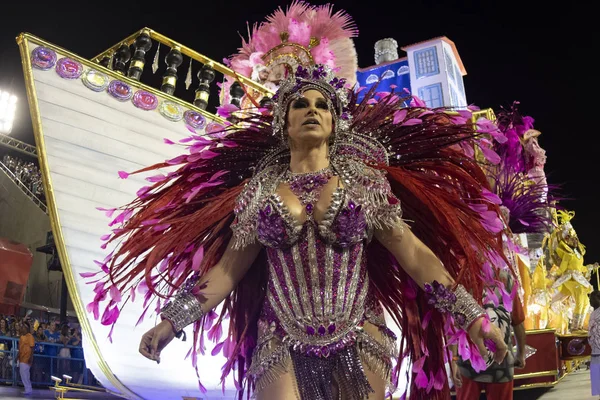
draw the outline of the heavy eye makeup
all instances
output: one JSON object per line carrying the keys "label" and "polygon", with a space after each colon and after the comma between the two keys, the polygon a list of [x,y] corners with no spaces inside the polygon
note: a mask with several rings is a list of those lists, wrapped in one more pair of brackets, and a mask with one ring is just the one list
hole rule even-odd
{"label": "heavy eye makeup", "polygon": [[[305,98],[298,98],[300,99],[294,101],[292,105],[293,109],[300,109],[305,108],[309,106],[309,101]],[[316,101],[316,107],[324,110],[328,110],[329,106],[326,100],[321,98]]]}

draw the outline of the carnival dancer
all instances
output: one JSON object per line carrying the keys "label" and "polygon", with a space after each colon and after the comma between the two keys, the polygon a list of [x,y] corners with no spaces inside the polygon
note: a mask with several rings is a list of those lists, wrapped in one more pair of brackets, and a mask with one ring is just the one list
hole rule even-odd
{"label": "carnival dancer", "polygon": [[[485,189],[486,179],[478,165],[453,146],[458,140],[471,140],[474,128],[459,114],[421,108],[398,109],[404,100],[391,92],[375,104],[366,101],[355,106],[355,94],[324,65],[307,69],[302,67],[280,86],[272,109],[253,114],[213,138],[203,157],[179,157],[182,167],[171,175],[171,184],[161,181],[130,205],[125,213],[136,211],[111,240],[126,238],[107,262],[111,280],[98,293],[114,290],[124,293],[144,280],[151,290],[173,298],[162,310],[164,321],[144,335],[139,351],[157,362],[163,349],[186,325],[194,323],[197,335],[216,317],[211,310],[225,299],[224,312],[230,314],[230,336],[221,346],[229,359],[223,376],[237,368],[238,383],[258,393],[258,398],[287,398],[296,394],[302,399],[332,399],[337,391],[352,399],[383,398],[392,370],[392,359],[410,355],[419,369],[413,386],[416,398],[444,398],[448,394],[444,366],[444,335],[459,337],[463,353],[475,368],[484,369],[486,361],[502,361],[507,349],[498,329],[492,326],[487,332],[482,328],[483,309],[468,291],[482,293],[480,248],[490,249],[482,255],[494,265],[503,252],[499,230],[489,226],[498,218],[494,197]],[[394,349],[395,337],[386,326],[382,308],[386,308],[404,331],[401,354]],[[494,340],[497,351],[484,361],[479,352],[487,356],[483,338]],[[113,298],[105,313],[118,307]],[[158,169],[175,161],[150,167]],[[206,145],[205,137],[195,138]]]}
{"label": "carnival dancer", "polygon": [[[328,66],[299,63],[281,83],[269,107],[236,111],[236,124],[189,138],[189,154],[143,169],[147,171],[180,165],[178,170],[152,178],[154,184],[138,192],[139,197],[125,207],[112,223],[114,230],[107,243],[119,243],[102,265],[108,276],[95,281],[97,294],[89,309],[97,309],[99,302],[108,301],[101,321],[113,325],[130,292],[142,284],[148,287],[146,302],[157,296],[170,300],[161,310],[163,321],[143,336],[139,352],[158,362],[162,351],[187,325],[194,324],[193,364],[204,347],[205,335],[216,337],[224,318],[229,318],[228,336],[212,350],[227,357],[222,379],[233,373],[240,394],[254,392],[258,399],[383,399],[387,389],[393,392],[403,359],[413,362],[412,399],[446,399],[449,395],[445,365],[448,353],[443,339],[448,336],[459,344],[459,354],[477,370],[504,359],[507,348],[497,327],[484,323],[485,311],[469,292],[482,294],[481,264],[506,265],[501,236],[502,224],[498,216],[499,198],[490,192],[486,177],[477,162],[463,153],[460,144],[475,139],[483,130],[471,123],[471,111],[430,110],[416,98],[411,107],[400,109],[407,99],[396,93],[378,93],[373,88],[358,105],[356,92]],[[402,329],[399,351],[384,318],[384,309]],[[290,35],[279,35],[289,49],[299,47],[288,42]],[[220,317],[213,309],[223,303]],[[303,12],[313,13],[314,8],[304,6]]]}
{"label": "carnival dancer", "polygon": [[584,322],[590,305],[588,296],[594,289],[589,281],[593,267],[584,265],[585,246],[581,243],[571,223],[575,213],[557,210],[559,225],[550,236],[551,261],[558,269],[558,277],[552,287],[557,290],[557,295],[552,301],[561,300],[569,296],[574,300],[575,306],[573,310],[573,315],[570,327],[572,331],[583,330]]}

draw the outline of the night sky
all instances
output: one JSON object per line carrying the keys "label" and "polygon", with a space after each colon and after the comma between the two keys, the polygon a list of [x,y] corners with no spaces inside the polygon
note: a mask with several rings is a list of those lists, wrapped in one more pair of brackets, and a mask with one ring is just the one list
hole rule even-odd
{"label": "night sky", "polygon": [[[439,36],[446,36],[455,43],[467,71],[464,79],[468,102],[498,111],[500,106],[508,106],[516,100],[521,102],[520,112],[536,119],[535,128],[541,131],[540,144],[547,152],[546,172],[550,183],[563,185],[563,195],[574,200],[562,202],[563,206],[577,213],[572,223],[587,248],[586,262],[600,261],[600,250],[597,246],[600,215],[598,211],[600,194],[597,175],[599,168],[597,115],[592,102],[598,92],[597,67],[594,61],[599,37],[591,32],[598,23],[592,21],[593,13],[582,6],[575,10],[575,2],[556,2],[561,7],[553,7],[550,2],[481,2],[461,2],[339,1],[335,9],[344,8],[353,16],[361,33],[356,43],[360,68],[375,64],[373,46],[378,39],[394,37],[400,47]],[[28,32],[86,58],[91,58],[143,27],[149,27],[216,60],[234,53],[241,43],[238,32],[245,35],[247,22],[260,22],[281,3],[256,1],[233,2],[221,1],[178,2],[172,1],[156,3],[95,1],[73,2],[49,1],[5,2],[0,13],[0,88],[12,90],[19,98],[13,137],[33,144],[33,134],[26,99],[19,53],[15,38],[21,32]],[[185,95],[180,87],[177,93],[189,98],[196,84]],[[181,86],[188,65],[181,66]],[[155,55],[152,48],[148,59]]]}

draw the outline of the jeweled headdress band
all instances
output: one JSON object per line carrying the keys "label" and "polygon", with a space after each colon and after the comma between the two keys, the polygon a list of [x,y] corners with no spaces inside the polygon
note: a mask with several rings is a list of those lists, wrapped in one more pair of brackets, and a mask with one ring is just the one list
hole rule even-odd
{"label": "jeweled headdress band", "polygon": [[278,137],[280,144],[259,161],[254,172],[260,171],[270,165],[288,160],[290,156],[288,139],[285,132],[288,109],[291,102],[301,97],[303,93],[311,89],[319,91],[326,98],[332,117],[334,131],[331,136],[329,153],[331,157],[342,156],[349,156],[358,158],[365,162],[389,165],[389,155],[385,147],[375,139],[364,133],[358,133],[351,130],[353,107],[353,94],[352,89],[348,87],[345,79],[336,77],[332,69],[323,65],[315,65],[307,68],[299,66],[295,75],[289,77],[281,83],[277,92],[273,97],[273,109],[271,126],[273,130],[273,135]]}
{"label": "jeweled headdress band", "polygon": [[279,89],[273,98],[274,103],[273,108],[273,134],[279,136],[283,143],[286,141],[284,130],[286,122],[288,109],[291,102],[300,97],[302,93],[312,89],[321,92],[328,101],[329,107],[332,115],[334,128],[335,130],[334,134],[348,130],[350,125],[351,116],[348,111],[351,95],[351,90],[346,87],[346,81],[335,76],[332,70],[326,66],[322,65],[317,65],[307,68],[299,66],[294,76],[292,75],[282,82]]}

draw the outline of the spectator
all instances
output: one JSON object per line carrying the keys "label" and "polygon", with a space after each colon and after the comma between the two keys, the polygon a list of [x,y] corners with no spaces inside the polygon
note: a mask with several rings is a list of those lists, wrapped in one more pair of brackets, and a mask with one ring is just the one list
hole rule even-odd
{"label": "spectator", "polygon": [[14,175],[20,183],[24,186],[40,200],[45,202],[45,196],[44,196],[41,172],[37,166],[32,162],[26,162],[21,159],[5,154],[2,159],[2,162]]}
{"label": "spectator", "polygon": [[[59,342],[64,346],[60,350],[58,356],[60,358],[67,359],[71,359],[71,352],[69,347],[66,347],[69,345],[71,338],[69,327],[66,324],[62,326]],[[60,360],[59,370],[61,374],[69,374],[70,372],[69,364],[69,360]]]}
{"label": "spectator", "polygon": [[16,338],[20,337],[20,332],[21,326],[19,321],[15,319],[11,327],[11,336]]}
{"label": "spectator", "polygon": [[12,341],[9,339],[2,339],[1,337],[8,337],[9,335],[8,323],[3,316],[0,316],[0,378],[1,380],[11,379],[10,353],[8,353],[12,348]]}
{"label": "spectator", "polygon": [[21,326],[21,335],[19,341],[19,348],[17,358],[19,363],[20,375],[25,389],[22,395],[28,395],[32,394],[32,388],[30,376],[30,369],[33,362],[33,349],[35,345],[34,339],[30,332],[31,329],[28,322],[24,322]]}
{"label": "spectator", "polygon": [[[57,371],[58,366],[55,360],[58,354],[58,347],[53,345],[44,346],[45,355],[49,357],[48,359],[49,366],[51,371]],[[48,330],[44,331],[44,335],[46,336],[47,343],[58,343],[60,338],[60,332],[58,332],[56,328],[57,324],[55,321],[51,321],[49,324]],[[57,366],[54,368],[52,367]]]}
{"label": "spectator", "polygon": [[37,342],[45,342],[46,340],[46,338],[43,331],[43,327],[40,325],[37,330],[35,334],[36,343]]}
{"label": "spectator", "polygon": [[34,354],[39,357],[34,357],[34,363],[32,367],[32,382],[37,383],[45,382],[45,377],[49,364],[47,358],[38,356],[44,354],[44,347],[43,342],[45,342],[46,338],[43,332],[42,324],[39,325],[34,337],[36,344],[34,350]]}
{"label": "spectator", "polygon": [[596,290],[590,294],[590,303],[594,310],[590,316],[589,329],[589,341],[592,351],[590,366],[591,388],[593,396],[600,396],[600,291]]}
{"label": "spectator", "polygon": [[80,327],[72,329],[72,335],[71,340],[69,344],[75,347],[71,349],[71,356],[74,360],[72,361],[71,365],[73,372],[73,381],[77,383],[81,383],[82,374],[84,367],[83,358],[84,358],[83,354],[81,334]]}

